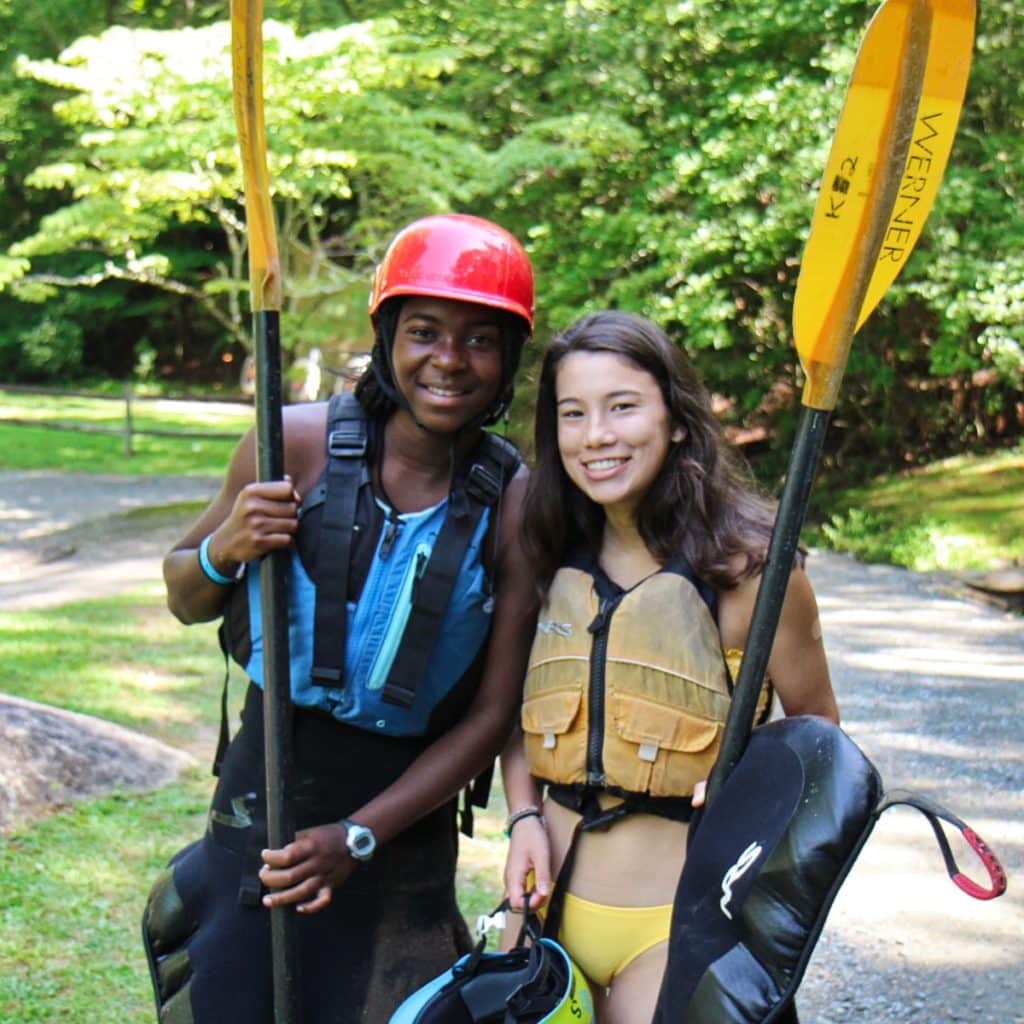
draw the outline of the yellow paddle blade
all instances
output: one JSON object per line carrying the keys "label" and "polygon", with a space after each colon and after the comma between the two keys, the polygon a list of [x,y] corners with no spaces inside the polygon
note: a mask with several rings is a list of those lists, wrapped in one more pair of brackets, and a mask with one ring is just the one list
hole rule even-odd
{"label": "yellow paddle blade", "polygon": [[939,187],[952,146],[971,62],[976,0],[886,0],[875,15],[862,42],[828,160],[801,265],[794,305],[793,326],[798,353],[807,377],[802,399],[805,406],[823,410],[834,409],[854,334],[880,300],[904,265],[920,234]]}
{"label": "yellow paddle blade", "polygon": [[266,156],[262,69],[263,41],[262,36],[263,0],[231,0],[231,29],[234,108],[242,162],[247,226],[252,311],[280,310],[282,302],[281,275]]}

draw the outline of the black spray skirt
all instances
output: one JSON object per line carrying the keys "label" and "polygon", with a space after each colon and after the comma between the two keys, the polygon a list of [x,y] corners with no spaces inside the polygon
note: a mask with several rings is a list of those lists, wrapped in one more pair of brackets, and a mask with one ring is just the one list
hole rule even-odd
{"label": "black spray skirt", "polygon": [[[259,853],[266,845],[261,692],[250,686],[240,731],[227,749],[204,837],[177,853],[153,887],[143,917],[143,934],[161,1024],[273,1024],[270,912],[260,904]],[[315,914],[298,916],[303,1024],[375,1024],[386,1021],[404,997],[443,971],[471,945],[455,899],[456,825],[454,802],[429,815],[386,845],[334,892],[330,906]],[[424,740],[396,740],[345,727],[323,714],[298,710],[295,716],[295,779],[293,805],[297,829],[330,822],[353,812],[397,778],[428,743]]]}

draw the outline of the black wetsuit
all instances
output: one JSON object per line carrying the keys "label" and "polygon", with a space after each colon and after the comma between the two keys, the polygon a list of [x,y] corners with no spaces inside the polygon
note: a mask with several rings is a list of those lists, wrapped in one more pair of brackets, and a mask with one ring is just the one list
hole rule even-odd
{"label": "black wetsuit", "polygon": [[[228,748],[212,804],[207,835],[179,853],[155,885],[147,907],[145,929],[152,953],[161,1022],[272,1024],[270,915],[259,903],[259,850],[265,846],[261,691],[250,686],[241,730]],[[454,883],[457,841],[454,801],[421,820],[384,846],[335,891],[327,909],[298,919],[303,1024],[383,1024],[406,995],[445,970],[470,947],[469,936],[455,900]],[[376,736],[339,724],[322,712],[295,709],[296,797],[293,803],[297,829],[334,820],[352,812],[381,790],[387,777],[397,778],[422,746]],[[167,992],[161,999],[161,969]]]}

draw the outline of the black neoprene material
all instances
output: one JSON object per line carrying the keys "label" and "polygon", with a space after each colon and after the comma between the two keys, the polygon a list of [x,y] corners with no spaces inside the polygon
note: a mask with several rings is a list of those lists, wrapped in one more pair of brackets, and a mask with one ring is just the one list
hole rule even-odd
{"label": "black neoprene material", "polygon": [[[263,788],[262,691],[251,685],[243,712],[243,726],[228,749],[204,838],[180,851],[154,885],[144,913],[143,936],[161,1024],[273,1023],[270,916],[259,903],[258,854],[266,843]],[[456,828],[454,799],[401,833],[335,890],[330,905],[315,915],[300,915],[302,1024],[346,1024],[386,1021],[403,998],[443,971],[472,946],[455,898]],[[297,829],[332,821],[352,813],[397,778],[427,744],[424,740],[389,739],[343,725],[324,713],[296,708],[294,721],[296,760],[293,800]]]}
{"label": "black neoprene material", "polygon": [[752,734],[745,752],[714,803],[691,828],[692,837],[674,903],[667,966],[653,1024],[774,1024],[793,1019],[793,998],[836,893],[875,823],[882,783],[873,765],[839,728],[815,717],[793,717],[767,724]]}

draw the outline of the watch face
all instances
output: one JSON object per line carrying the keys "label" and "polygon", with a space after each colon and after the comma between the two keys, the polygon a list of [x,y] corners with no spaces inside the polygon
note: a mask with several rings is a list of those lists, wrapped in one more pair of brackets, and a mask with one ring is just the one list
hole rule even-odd
{"label": "watch face", "polygon": [[346,844],[352,856],[357,859],[365,860],[370,858],[376,846],[376,841],[372,831],[368,828],[350,822],[346,827]]}

